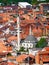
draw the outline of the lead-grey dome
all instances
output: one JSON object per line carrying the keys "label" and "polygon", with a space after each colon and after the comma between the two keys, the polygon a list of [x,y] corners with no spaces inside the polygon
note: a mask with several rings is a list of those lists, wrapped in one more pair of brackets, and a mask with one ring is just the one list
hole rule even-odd
{"label": "lead-grey dome", "polygon": [[28,35],[24,41],[36,42],[37,42],[37,40],[33,35],[29,35],[29,37]]}

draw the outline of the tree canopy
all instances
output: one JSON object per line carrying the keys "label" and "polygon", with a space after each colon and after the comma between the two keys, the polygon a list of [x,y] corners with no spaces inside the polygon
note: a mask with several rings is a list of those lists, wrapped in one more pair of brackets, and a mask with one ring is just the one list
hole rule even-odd
{"label": "tree canopy", "polygon": [[21,2],[27,2],[31,4],[37,4],[41,2],[49,2],[49,0],[42,1],[32,0],[0,0],[0,3],[4,3],[8,4]]}
{"label": "tree canopy", "polygon": [[23,52],[24,50],[25,52],[24,47],[20,47],[20,50],[18,50]]}
{"label": "tree canopy", "polygon": [[41,38],[36,45],[37,48],[42,48],[46,46],[47,46],[48,43],[47,42],[45,38]]}

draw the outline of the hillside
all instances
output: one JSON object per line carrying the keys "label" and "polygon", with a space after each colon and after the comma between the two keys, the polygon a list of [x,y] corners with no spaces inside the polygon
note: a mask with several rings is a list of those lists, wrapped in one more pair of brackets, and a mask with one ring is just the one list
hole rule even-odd
{"label": "hillside", "polygon": [[46,1],[40,0],[0,0],[0,3],[10,4],[15,3],[17,3],[21,1],[22,2],[28,2],[32,4],[44,3],[46,2],[47,4],[49,1],[49,0],[44,0]]}

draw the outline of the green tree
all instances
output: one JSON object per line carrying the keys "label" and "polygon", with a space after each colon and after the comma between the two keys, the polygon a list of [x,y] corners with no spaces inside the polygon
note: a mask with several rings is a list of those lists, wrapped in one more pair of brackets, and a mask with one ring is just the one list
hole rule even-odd
{"label": "green tree", "polygon": [[26,50],[24,50],[25,48],[24,47],[20,47],[20,50],[18,51],[22,51],[22,52]]}
{"label": "green tree", "polygon": [[37,4],[37,0],[31,0],[31,4]]}
{"label": "green tree", "polygon": [[0,0],[0,3],[5,3],[3,4],[7,5],[11,3],[15,3],[22,2],[27,2],[33,4],[35,4],[47,2],[48,4],[49,0],[43,1],[31,0]]}
{"label": "green tree", "polygon": [[7,56],[12,56],[11,53],[8,53]]}
{"label": "green tree", "polygon": [[46,46],[47,46],[48,43],[47,42],[45,38],[41,38],[36,45],[37,48],[42,48]]}

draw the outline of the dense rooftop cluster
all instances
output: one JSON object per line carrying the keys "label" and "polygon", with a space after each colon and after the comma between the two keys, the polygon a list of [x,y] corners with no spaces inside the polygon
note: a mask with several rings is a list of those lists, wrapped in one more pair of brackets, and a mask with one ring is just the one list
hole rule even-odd
{"label": "dense rooftop cluster", "polygon": [[[44,55],[46,54],[46,58],[48,54],[49,57],[49,47],[45,47],[44,49],[42,48],[43,49],[38,48],[40,49],[37,48],[36,50],[35,45],[38,43],[36,42],[40,39],[39,38],[46,36],[45,37],[47,41],[49,46],[49,37],[48,39],[49,31],[49,14],[48,16],[49,12],[49,2],[48,4],[44,3],[46,4],[41,3],[43,4],[38,5],[40,6],[34,5],[32,5],[31,8],[27,6],[26,8],[20,8],[22,7],[18,5],[10,6],[0,6],[0,65],[8,65],[6,64],[12,65],[16,65],[14,64],[18,65],[18,63],[27,62],[25,61],[29,58],[27,57],[31,58],[31,62],[30,63],[32,62],[35,63],[34,60],[36,60],[36,63],[40,63],[40,58],[42,54],[42,60],[41,58],[42,62],[43,62],[47,61],[47,60]],[[18,37],[17,39],[17,32],[18,34],[17,29],[18,31],[17,26],[17,15],[19,15],[20,29],[20,46],[22,46],[26,49],[25,50],[26,51],[27,48],[28,49],[27,52],[26,52],[22,52],[21,55],[18,56],[17,53],[18,52],[20,51],[17,51],[18,43],[17,45],[18,42],[17,41]],[[37,52],[37,57],[36,55],[35,57],[36,54],[33,54],[34,51]],[[28,50],[30,50],[31,56],[28,52]],[[48,62],[49,62],[49,58],[48,58]],[[38,60],[36,59],[39,58]],[[33,58],[33,62],[32,60]],[[23,54],[24,53],[26,54]],[[38,58],[35,58],[36,57]]]}

